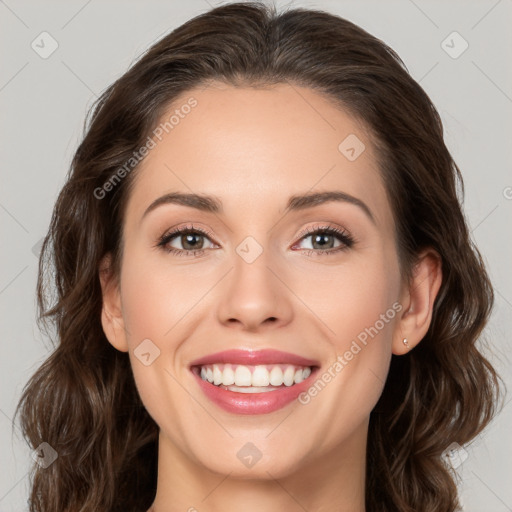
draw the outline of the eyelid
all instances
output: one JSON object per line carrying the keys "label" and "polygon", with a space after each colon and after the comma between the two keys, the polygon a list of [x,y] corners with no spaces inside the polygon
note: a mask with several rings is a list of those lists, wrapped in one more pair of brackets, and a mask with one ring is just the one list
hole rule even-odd
{"label": "eyelid", "polygon": [[317,250],[313,250],[314,252],[322,254],[322,252],[329,253],[334,253],[338,249],[347,248],[351,247],[356,243],[356,239],[351,234],[348,230],[340,226],[323,223],[307,227],[298,235],[298,239],[292,247],[294,247],[306,238],[317,233],[325,232],[339,239],[344,247],[339,247],[335,249]]}
{"label": "eyelid", "polygon": [[[315,253],[319,255],[336,253],[341,250],[347,249],[353,246],[356,242],[353,236],[345,228],[339,227],[324,223],[319,225],[309,226],[293,237],[296,241],[292,246],[292,248],[309,236],[322,232],[326,232],[335,237],[341,242],[341,245],[335,248],[325,249],[302,249],[302,252]],[[198,227],[191,223],[184,226],[176,226],[167,230],[164,234],[160,236],[155,247],[160,247],[170,253],[179,254],[190,254],[202,253],[208,249],[195,249],[190,250],[173,248],[169,249],[166,248],[167,244],[175,237],[186,234],[190,232],[199,234],[209,239],[215,245],[219,245],[214,241],[215,237],[212,232],[205,228]]]}
{"label": "eyelid", "polygon": [[192,223],[185,225],[179,225],[169,229],[161,236],[161,238],[166,237],[170,235],[177,234],[181,234],[188,231],[198,232],[202,234],[206,235],[211,238],[215,238],[215,235],[210,231],[208,229],[196,226]]}
{"label": "eyelid", "polygon": [[301,239],[309,235],[314,234],[320,231],[333,231],[339,234],[350,236],[348,231],[344,228],[339,227],[324,223],[319,225],[309,226],[299,233],[297,236]]}

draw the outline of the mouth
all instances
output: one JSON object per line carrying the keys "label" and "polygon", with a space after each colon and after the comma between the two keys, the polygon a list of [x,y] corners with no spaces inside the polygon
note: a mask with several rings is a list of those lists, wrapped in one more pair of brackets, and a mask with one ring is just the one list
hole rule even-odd
{"label": "mouth", "polygon": [[262,414],[272,412],[285,406],[297,398],[299,394],[309,387],[320,366],[317,362],[291,354],[272,350],[250,351],[233,350],[215,354],[193,362],[190,369],[204,394],[212,401],[226,411],[237,414]]}
{"label": "mouth", "polygon": [[300,383],[310,376],[314,367],[302,367],[281,364],[277,365],[261,365],[253,366],[230,364],[212,364],[214,365],[193,366],[192,371],[200,375],[202,380],[231,391],[243,393],[250,393],[274,391],[283,386],[290,387]]}

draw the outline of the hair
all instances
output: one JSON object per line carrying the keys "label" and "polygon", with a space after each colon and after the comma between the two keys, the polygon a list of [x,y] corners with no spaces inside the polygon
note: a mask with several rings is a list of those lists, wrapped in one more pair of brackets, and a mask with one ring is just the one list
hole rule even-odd
{"label": "hair", "polygon": [[225,4],[187,21],[154,44],[119,78],[106,89],[90,109],[84,127],[85,134],[71,162],[66,181],[58,197],[40,256],[37,286],[38,324],[55,342],[54,350],[26,384],[18,405],[24,437],[34,449],[44,440],[58,452],[58,458],[46,469],[33,465],[29,503],[31,512],[70,512],[147,510],[156,494],[158,426],[144,408],[136,388],[128,354],[115,350],[104,335],[101,322],[102,294],[98,269],[104,255],[112,254],[111,271],[118,280],[122,254],[122,229],[126,205],[138,165],[100,200],[94,192],[105,185],[144,143],[172,102],[187,91],[216,81],[238,87],[256,87],[283,84],[303,86],[316,91],[364,124],[370,134],[393,213],[401,273],[409,279],[420,249],[431,247],[441,256],[443,280],[434,304],[430,328],[420,344],[404,356],[393,356],[382,396],[370,416],[366,462],[366,509],[370,512],[447,512],[459,509],[455,474],[441,457],[452,441],[464,446],[481,432],[496,413],[502,380],[477,346],[493,306],[494,294],[482,257],[471,239],[462,208],[464,189],[461,174],[444,142],[442,122],[437,110],[396,53],[382,41],[346,19],[322,11],[298,8],[277,13],[275,7],[252,2]]}

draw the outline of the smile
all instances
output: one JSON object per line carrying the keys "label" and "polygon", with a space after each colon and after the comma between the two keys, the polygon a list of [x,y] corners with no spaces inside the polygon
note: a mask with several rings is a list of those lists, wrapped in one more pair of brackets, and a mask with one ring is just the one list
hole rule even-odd
{"label": "smile", "polygon": [[231,391],[242,393],[249,393],[273,391],[284,385],[288,387],[298,384],[311,375],[311,367],[302,367],[291,365],[259,365],[255,366],[228,364],[214,364],[212,365],[205,365],[200,367],[200,375],[203,380],[218,386],[222,386]]}
{"label": "smile", "polygon": [[282,408],[294,401],[304,391],[310,387],[321,365],[317,360],[306,358],[297,354],[270,349],[259,350],[233,349],[211,354],[192,361],[189,367],[200,389],[211,402],[225,411],[235,414],[266,414]]}

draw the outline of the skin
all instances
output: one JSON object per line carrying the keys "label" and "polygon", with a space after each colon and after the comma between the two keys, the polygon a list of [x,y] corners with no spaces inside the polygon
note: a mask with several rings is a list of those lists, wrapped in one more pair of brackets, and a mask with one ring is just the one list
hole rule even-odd
{"label": "skin", "polygon": [[[392,355],[406,353],[405,337],[411,349],[425,336],[431,321],[433,303],[441,283],[440,259],[432,249],[420,253],[411,284],[407,285],[399,267],[392,213],[371,141],[363,125],[311,89],[283,84],[265,89],[239,88],[217,83],[182,94],[164,118],[193,96],[199,103],[147,155],[139,167],[124,219],[124,255],[119,280],[108,272],[109,254],[99,267],[103,292],[102,324],[109,342],[120,351],[128,351],[139,392],[146,409],[160,427],[157,492],[153,511],[256,511],[267,510],[364,511],[365,459],[369,416],[383,389]],[[375,324],[397,302],[402,308],[308,404],[294,402],[270,414],[242,416],[223,411],[203,394],[188,367],[191,361],[211,353],[232,348],[259,349],[274,348],[318,360],[325,372],[363,330]],[[203,254],[176,256],[155,246],[160,236],[177,226],[192,224],[213,234],[212,238],[198,235],[194,246],[205,248]],[[331,190],[342,191],[364,201],[373,214],[374,223],[359,206],[345,202],[330,202],[303,210],[284,212],[290,195]],[[223,212],[214,214],[174,203],[157,207],[141,221],[145,209],[162,194],[177,192],[211,194],[223,202]],[[327,225],[346,230],[356,241],[352,247],[329,254],[310,254],[321,249],[312,236],[300,236],[304,229]],[[350,134],[355,134],[367,147],[355,161],[349,161],[337,147]],[[160,349],[160,356],[146,367],[133,354],[143,339],[149,339]],[[235,250],[248,235],[255,239],[264,252],[249,264]],[[236,456],[247,442],[253,442],[263,457],[249,469]],[[187,239],[178,235],[168,245],[183,250]],[[325,249],[333,251],[343,242],[329,238]]]}

